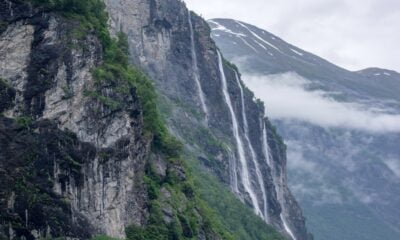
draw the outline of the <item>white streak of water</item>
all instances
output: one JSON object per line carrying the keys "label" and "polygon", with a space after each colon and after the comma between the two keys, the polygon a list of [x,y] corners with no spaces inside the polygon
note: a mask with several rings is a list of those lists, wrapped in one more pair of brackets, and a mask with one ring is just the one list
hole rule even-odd
{"label": "white streak of water", "polygon": [[268,207],[267,200],[264,182],[264,178],[260,170],[260,167],[258,163],[257,157],[249,137],[249,130],[245,105],[244,94],[243,88],[239,79],[239,77],[236,71],[235,70],[235,75],[237,83],[239,87],[241,96],[242,114],[243,121],[244,125],[244,135],[249,147],[252,159],[252,161],[255,167],[257,178],[258,183],[260,186],[262,194],[263,199],[263,214],[264,220],[269,224]]}
{"label": "white streak of water", "polygon": [[281,213],[280,216],[283,223],[283,225],[285,229],[285,230],[290,236],[293,240],[297,240],[293,233],[290,229],[286,221],[284,215],[283,217],[283,213]]}
{"label": "white streak of water", "polygon": [[285,217],[287,210],[284,202],[283,189],[282,190],[283,182],[283,174],[278,180],[278,178],[275,167],[269,146],[267,132],[265,124],[263,124],[263,144],[264,152],[267,163],[269,166],[271,170],[271,174],[273,179],[273,183],[276,189],[277,193],[278,202],[280,203],[282,211],[280,215],[281,220],[283,224],[283,226],[285,230],[293,240],[297,240],[286,221]]}
{"label": "white streak of water", "polygon": [[207,122],[208,120],[208,111],[207,107],[205,103],[205,97],[200,81],[199,71],[198,66],[197,55],[195,46],[194,31],[190,11],[188,11],[188,20],[190,29],[191,47],[192,60],[192,64],[194,79],[196,83],[201,104],[201,107],[205,116]]}
{"label": "white streak of water", "polygon": [[237,165],[235,157],[231,149],[229,148],[228,147],[229,160],[230,176],[230,180],[232,191],[237,194],[239,194],[240,193],[238,185],[237,167]]}
{"label": "white streak of water", "polygon": [[262,211],[260,209],[258,202],[257,197],[252,187],[250,179],[247,161],[245,157],[244,145],[240,136],[238,123],[232,104],[228,91],[226,78],[224,70],[222,57],[219,51],[218,52],[219,69],[221,74],[222,88],[224,97],[229,109],[232,120],[232,128],[236,143],[240,162],[242,167],[241,169],[241,173],[244,189],[249,195],[253,206],[255,210],[256,214],[263,215]]}

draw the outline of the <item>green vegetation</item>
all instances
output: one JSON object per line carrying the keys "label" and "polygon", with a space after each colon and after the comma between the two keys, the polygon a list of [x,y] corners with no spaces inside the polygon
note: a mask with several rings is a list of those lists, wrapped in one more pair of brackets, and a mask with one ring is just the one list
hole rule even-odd
{"label": "green vegetation", "polygon": [[33,121],[31,117],[29,116],[21,116],[16,118],[16,123],[17,121],[18,125],[24,128],[29,129],[29,128]]}
{"label": "green vegetation", "polygon": [[227,66],[234,71],[239,75],[240,74],[239,69],[235,64],[229,61],[224,58],[223,57],[223,62],[225,66]]}
{"label": "green vegetation", "polygon": [[[128,60],[128,43],[125,35],[119,34],[117,39],[110,38],[107,28],[107,15],[104,11],[104,4],[98,0],[79,1],[69,0],[32,0],[36,5],[62,13],[66,17],[76,21],[80,24],[71,31],[71,36],[80,40],[84,40],[87,33],[95,33],[101,41],[103,49],[103,63],[93,71],[95,82],[95,89],[85,90],[85,96],[96,100],[111,111],[129,110],[130,98],[137,96],[143,112],[146,136],[152,138],[154,155],[160,155],[167,160],[168,168],[166,177],[158,176],[149,164],[147,168],[145,180],[147,187],[149,200],[148,204],[149,218],[146,226],[131,226],[126,229],[127,240],[133,240],[137,239],[144,240],[173,240],[196,239],[201,233],[208,239],[217,237],[229,240],[233,238],[216,219],[212,211],[199,198],[194,189],[190,175],[182,165],[182,144],[170,135],[159,113],[157,106],[157,96],[152,83],[141,71],[129,65]],[[107,236],[97,236],[95,240],[109,240]]]}
{"label": "green vegetation", "polygon": [[190,163],[193,170],[195,183],[195,187],[198,191],[201,199],[203,199],[208,205],[212,207],[212,211],[216,212],[217,221],[223,223],[223,228],[232,233],[235,237],[235,239],[246,240],[260,239],[267,240],[285,240],[277,231],[267,224],[260,218],[255,215],[252,210],[241,202],[224,186],[213,176],[202,169],[194,159]]}
{"label": "green vegetation", "polygon": [[8,23],[0,20],[0,33],[1,33],[7,29],[8,25]]}
{"label": "green vegetation", "polygon": [[192,177],[190,172],[182,169],[187,169],[187,167],[182,168],[183,163],[180,157],[176,157],[173,162],[170,162],[165,176],[158,175],[150,163],[147,167],[145,181],[147,185],[149,200],[148,206],[149,214],[148,224],[144,227],[138,226],[131,226],[126,229],[126,235],[128,240],[175,240],[198,239],[200,234],[204,236],[208,239],[212,239],[219,235],[219,239],[233,240],[233,236],[226,230],[217,218],[215,213],[201,200],[195,189]]}
{"label": "green vegetation", "polygon": [[280,145],[286,150],[287,147],[282,137],[278,132],[277,128],[269,121],[270,120],[266,118],[266,120],[265,118],[266,124],[268,129],[271,129],[273,135],[273,139],[276,139],[278,141],[279,145]]}
{"label": "green vegetation", "polygon": [[[31,2],[35,5],[43,8],[49,11],[58,12],[67,18],[79,23],[71,32],[72,37],[79,39],[84,39],[88,33],[93,33],[100,39],[103,49],[103,64],[93,71],[93,75],[96,80],[96,90],[89,90],[85,91],[85,96],[93,98],[107,107],[112,111],[116,111],[128,107],[126,101],[135,91],[138,96],[143,111],[143,115],[147,136],[154,138],[154,145],[169,157],[176,157],[177,153],[181,148],[181,144],[168,134],[168,131],[161,118],[157,108],[157,96],[152,83],[142,72],[130,65],[128,61],[128,43],[125,34],[119,34],[117,39],[111,38],[107,26],[108,15],[105,10],[105,6],[102,0],[26,0]],[[108,90],[111,88],[114,92],[111,95],[103,93],[104,88]]]}
{"label": "green vegetation", "polygon": [[[149,218],[145,226],[130,226],[126,228],[126,236],[128,240],[178,240],[199,239],[200,235],[206,239],[243,240],[252,239],[275,240],[282,240],[283,238],[254,214],[251,209],[246,207],[214,178],[193,165],[194,173],[190,172],[183,162],[182,157],[182,144],[170,135],[157,108],[157,96],[152,83],[141,71],[129,65],[127,52],[128,46],[126,36],[120,33],[117,39],[111,39],[107,29],[107,23],[108,17],[104,9],[104,3],[100,0],[26,0],[49,11],[55,11],[80,24],[72,30],[70,35],[75,39],[82,40],[86,38],[87,34],[95,34],[101,40],[103,51],[103,63],[93,71],[95,82],[95,89],[87,90],[85,95],[96,100],[113,112],[129,108],[127,99],[137,95],[142,107],[146,136],[153,139],[153,151],[155,155],[160,155],[167,160],[168,166],[166,176],[159,176],[149,162],[144,181],[147,187],[149,200],[148,205]],[[206,136],[208,146],[223,147],[223,143],[217,141],[207,132],[200,129],[199,134]],[[114,240],[106,236],[96,236],[92,240]],[[68,163],[79,168],[79,163],[67,157]],[[20,119],[21,125],[30,125],[28,119]]]}

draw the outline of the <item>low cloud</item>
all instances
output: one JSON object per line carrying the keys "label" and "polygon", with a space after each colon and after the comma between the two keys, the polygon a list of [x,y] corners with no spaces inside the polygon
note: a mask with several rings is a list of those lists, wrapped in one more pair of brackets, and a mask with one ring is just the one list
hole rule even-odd
{"label": "low cloud", "polygon": [[332,98],[331,93],[320,91],[311,91],[305,90],[311,82],[295,73],[287,73],[276,75],[258,76],[246,74],[242,77],[250,89],[254,91],[256,96],[265,102],[267,114],[271,119],[290,119],[304,121],[316,125],[329,128],[339,128],[352,129],[376,133],[400,132],[400,115],[385,114],[383,109],[375,110],[369,109],[356,103],[339,102]]}

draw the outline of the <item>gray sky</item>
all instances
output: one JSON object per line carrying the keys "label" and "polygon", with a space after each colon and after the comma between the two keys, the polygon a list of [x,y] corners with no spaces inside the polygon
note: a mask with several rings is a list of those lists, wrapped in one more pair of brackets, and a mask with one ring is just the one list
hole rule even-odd
{"label": "gray sky", "polygon": [[309,51],[350,70],[358,70],[368,67],[378,67],[392,69],[400,72],[400,0],[185,0],[189,8],[207,19],[214,18],[232,18],[252,24],[262,28],[307,51]]}

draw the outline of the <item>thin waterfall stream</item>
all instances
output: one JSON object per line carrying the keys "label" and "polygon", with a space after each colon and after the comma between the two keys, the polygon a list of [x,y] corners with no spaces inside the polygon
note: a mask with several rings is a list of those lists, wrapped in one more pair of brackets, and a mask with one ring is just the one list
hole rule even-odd
{"label": "thin waterfall stream", "polygon": [[207,107],[205,103],[205,97],[200,81],[200,77],[199,73],[197,55],[195,46],[194,31],[191,17],[191,13],[192,12],[188,11],[188,19],[190,30],[191,47],[193,75],[195,81],[197,86],[198,93],[200,100],[202,110],[205,115],[206,122],[208,122],[208,111]]}
{"label": "thin waterfall stream", "polygon": [[271,170],[272,180],[273,178],[273,183],[276,189],[277,193],[278,200],[281,206],[282,211],[280,215],[281,220],[283,224],[283,226],[285,230],[290,236],[293,240],[297,240],[292,231],[287,223],[287,222],[284,215],[286,215],[286,207],[283,201],[284,196],[283,195],[283,191],[282,187],[283,181],[283,177],[282,175],[280,179],[277,179],[277,176],[275,166],[272,161],[272,157],[270,151],[268,142],[268,138],[265,124],[263,124],[263,147],[266,161]]}
{"label": "thin waterfall stream", "polygon": [[262,194],[263,200],[263,211],[264,209],[263,216],[264,220],[268,223],[269,221],[268,210],[268,206],[265,187],[264,182],[264,178],[260,170],[260,168],[254,148],[250,140],[249,134],[249,130],[246,111],[245,110],[245,104],[243,87],[242,86],[237,72],[235,70],[235,77],[240,90],[241,99],[242,111],[242,115],[244,126],[244,133],[245,139],[248,144],[250,150],[252,161],[255,167],[257,178],[258,183],[260,186]]}
{"label": "thin waterfall stream", "polygon": [[245,191],[249,194],[251,202],[254,207],[256,213],[262,216],[263,214],[259,206],[258,200],[256,195],[253,189],[251,184],[247,162],[245,155],[245,152],[243,142],[240,136],[239,130],[238,121],[236,117],[228,91],[226,78],[223,65],[222,57],[220,52],[218,51],[219,70],[221,77],[223,94],[225,99],[225,101],[228,106],[232,120],[232,128],[236,143],[240,162],[242,167],[241,170],[242,181]]}

